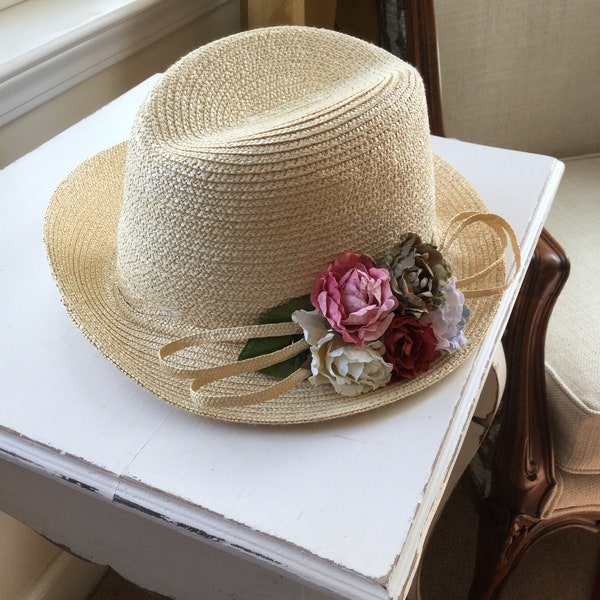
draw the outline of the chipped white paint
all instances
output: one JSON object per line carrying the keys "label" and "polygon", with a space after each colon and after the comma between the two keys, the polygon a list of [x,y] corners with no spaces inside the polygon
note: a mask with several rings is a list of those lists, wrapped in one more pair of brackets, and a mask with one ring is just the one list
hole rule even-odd
{"label": "chipped white paint", "polygon": [[[112,566],[140,584],[179,598],[208,597],[281,598],[324,598],[323,594],[383,600],[405,596],[415,571],[424,539],[445,488],[496,345],[503,330],[523,273],[505,295],[502,307],[479,351],[455,372],[425,392],[384,409],[332,423],[292,427],[251,427],[210,421],[172,407],[138,388],[92,348],[66,316],[45,260],[41,235],[44,210],[54,187],[83,158],[126,137],[134,112],[152,82],[147,82],[4,170],[0,175],[0,324],[4,346],[0,358],[0,479],[0,508],[85,557]],[[562,163],[547,157],[482,147],[451,140],[433,139],[434,149],[472,181],[492,211],[504,217],[515,227],[527,263],[562,173]],[[228,574],[232,569],[245,574],[236,584]],[[41,501],[35,490],[45,489],[50,501]],[[191,570],[190,553],[199,558]]]}

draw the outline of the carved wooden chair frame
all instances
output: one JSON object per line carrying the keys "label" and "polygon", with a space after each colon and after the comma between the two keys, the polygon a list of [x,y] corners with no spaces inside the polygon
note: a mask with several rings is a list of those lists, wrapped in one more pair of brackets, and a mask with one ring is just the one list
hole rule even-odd
{"label": "carved wooden chair frame", "polygon": [[[545,499],[556,484],[552,436],[548,413],[544,367],[546,331],[551,312],[569,274],[569,263],[564,251],[545,228],[541,234],[523,284],[512,312],[503,341],[507,364],[507,380],[502,402],[500,429],[492,461],[492,487],[489,497],[477,499],[480,523],[475,572],[470,593],[470,600],[493,600],[499,598],[506,579],[532,544],[543,536],[561,529],[574,526],[600,532],[600,512],[587,512],[542,518],[541,510]],[[408,60],[420,71],[426,85],[432,134],[444,136],[439,62],[433,0],[404,0]],[[597,581],[592,598],[600,598],[600,576]]]}

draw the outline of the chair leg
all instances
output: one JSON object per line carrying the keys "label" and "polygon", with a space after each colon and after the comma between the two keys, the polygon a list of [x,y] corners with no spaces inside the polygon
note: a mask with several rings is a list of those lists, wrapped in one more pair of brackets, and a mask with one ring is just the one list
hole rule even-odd
{"label": "chair leg", "polygon": [[543,230],[508,324],[504,341],[508,372],[506,387],[502,402],[502,423],[490,469],[493,477],[491,494],[480,506],[480,524],[477,562],[470,596],[471,600],[494,600],[498,598],[507,577],[516,566],[528,547],[546,531],[546,525],[538,519],[544,498],[555,483],[551,436],[545,399],[544,350],[546,329],[552,308],[568,275],[569,265],[563,250],[549,234]]}
{"label": "chair leg", "polygon": [[599,555],[596,571],[596,575],[594,584],[591,596],[590,595],[590,600],[600,600],[600,557]]}
{"label": "chair leg", "polygon": [[[483,501],[479,508],[479,533],[475,571],[468,600],[498,600],[509,576],[515,569],[528,550],[541,538],[564,529],[575,527],[595,533],[600,532],[600,512],[586,512],[562,515],[539,519],[524,514],[510,515],[508,509],[493,503]],[[596,579],[590,600],[600,600],[600,556],[596,572]]]}
{"label": "chair leg", "polygon": [[515,517],[510,517],[505,509],[494,507],[484,501],[479,508],[479,529],[475,570],[469,594],[469,600],[498,600],[509,575],[516,567],[536,536],[534,530],[536,522],[523,515]]}

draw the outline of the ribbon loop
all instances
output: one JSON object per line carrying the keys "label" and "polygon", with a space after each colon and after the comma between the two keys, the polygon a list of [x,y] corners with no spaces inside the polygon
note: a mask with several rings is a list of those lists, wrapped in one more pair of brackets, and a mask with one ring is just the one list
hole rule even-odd
{"label": "ribbon loop", "polygon": [[266,324],[208,330],[203,330],[191,335],[173,341],[161,348],[159,352],[159,360],[162,368],[173,374],[192,379],[190,389],[191,395],[206,404],[246,405],[265,401],[276,397],[291,389],[312,374],[308,369],[299,369],[291,375],[265,388],[244,394],[228,395],[219,395],[199,392],[202,387],[212,382],[272,366],[297,355],[309,348],[308,342],[302,339],[274,352],[239,361],[234,361],[216,366],[194,369],[170,363],[167,359],[186,349],[211,343],[245,341],[252,338],[262,338],[303,333],[301,327],[292,321],[282,323]]}
{"label": "ribbon loop", "polygon": [[[453,244],[464,229],[478,222],[489,226],[494,232],[500,245],[501,252],[499,257],[485,268],[474,274],[457,281],[457,286],[466,298],[473,298],[499,294],[506,290],[512,283],[516,274],[520,270],[521,260],[518,241],[512,228],[505,219],[495,214],[474,212],[463,212],[456,215],[449,223],[438,245],[440,252],[442,252]],[[481,280],[504,262],[504,256],[509,243],[515,259],[515,266],[509,279],[500,285],[477,289],[468,289],[468,286]]]}
{"label": "ribbon loop", "polygon": [[284,379],[280,380],[269,386],[258,389],[254,391],[236,395],[212,394],[199,390],[202,386],[193,381],[190,390],[192,399],[198,399],[203,405],[212,406],[242,406],[261,403],[272,399],[284,394],[298,385],[312,374],[308,368],[300,368]]}

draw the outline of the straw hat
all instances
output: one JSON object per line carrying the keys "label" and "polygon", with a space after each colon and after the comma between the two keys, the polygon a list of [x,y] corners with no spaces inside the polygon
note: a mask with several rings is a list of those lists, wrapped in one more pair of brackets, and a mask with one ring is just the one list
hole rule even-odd
{"label": "straw hat", "polygon": [[[515,247],[514,235],[501,219],[488,215],[485,205],[465,179],[430,151],[428,121],[422,81],[415,69],[378,47],[336,32],[300,27],[278,27],[241,33],[213,42],[185,56],[165,73],[138,111],[128,142],[109,148],[81,164],[61,183],[50,201],[45,224],[45,241],[51,267],[67,309],[78,327],[109,360],[142,386],[167,401],[205,416],[240,422],[293,423],[316,421],[357,413],[397,401],[438,381],[463,361],[484,337],[506,287],[503,255],[508,237]],[[405,232],[415,232],[425,241],[440,244],[473,313],[464,331],[469,343],[453,354],[439,352],[429,369],[409,380],[392,382],[357,396],[345,396],[329,385],[312,385],[305,365],[281,381],[257,371],[266,360],[237,361],[246,340],[302,332],[295,322],[256,326],[261,313],[313,291],[317,275],[345,251],[378,258],[391,250]],[[308,346],[302,339],[266,362],[277,362]]]}

